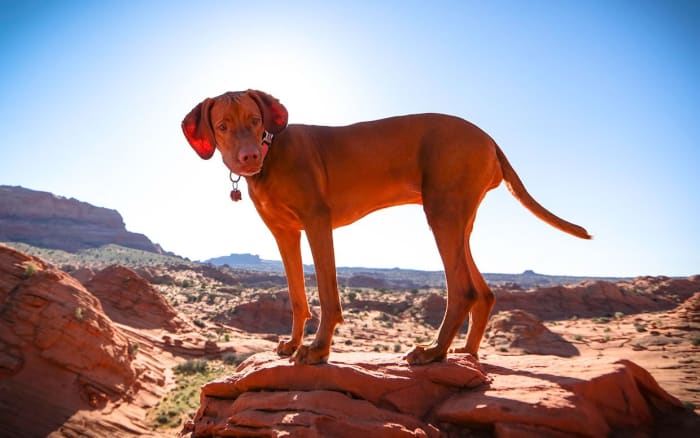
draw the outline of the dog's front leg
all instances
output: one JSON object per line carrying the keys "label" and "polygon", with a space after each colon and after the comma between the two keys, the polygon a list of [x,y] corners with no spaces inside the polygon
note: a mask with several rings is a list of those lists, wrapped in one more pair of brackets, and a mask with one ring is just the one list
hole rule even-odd
{"label": "dog's front leg", "polygon": [[337,324],[342,323],[342,311],[338,292],[334,254],[332,228],[329,214],[316,214],[305,223],[305,229],[314,261],[321,308],[321,319],[314,340],[309,346],[303,345],[299,347],[293,357],[294,362],[298,364],[313,364],[326,362],[329,355],[333,333]]}
{"label": "dog's front leg", "polygon": [[278,345],[277,349],[277,353],[284,356],[289,356],[293,354],[302,342],[304,331],[305,321],[311,317],[306,296],[305,289],[303,269],[300,246],[300,231],[296,230],[274,230],[273,232],[282,258],[287,279],[291,304],[293,313],[293,320],[291,338],[287,340],[281,340]]}

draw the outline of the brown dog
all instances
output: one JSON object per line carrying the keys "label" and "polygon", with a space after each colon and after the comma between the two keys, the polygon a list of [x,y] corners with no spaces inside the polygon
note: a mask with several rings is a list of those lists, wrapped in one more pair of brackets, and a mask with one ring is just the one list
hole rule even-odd
{"label": "brown dog", "polygon": [[[470,316],[466,347],[455,350],[476,356],[494,301],[494,296],[476,267],[469,246],[469,239],[478,206],[487,192],[505,181],[512,194],[537,217],[557,228],[580,238],[589,239],[587,231],[552,214],[532,198],[494,140],[476,126],[457,117],[435,114],[409,115],[339,127],[287,125],[288,113],[276,98],[260,91],[250,90],[243,92],[231,92],[202,101],[185,118],[181,126],[189,143],[202,158],[209,159],[217,148],[230,172],[246,177],[249,194],[258,212],[276,239],[286,272],[293,311],[292,338],[280,343],[277,350],[280,355],[291,355],[295,363],[312,364],[327,361],[334,329],[343,320],[337,286],[332,229],[351,223],[376,210],[401,204],[422,204],[444,264],[447,283],[447,308],[436,340],[429,345],[415,347],[404,356],[410,364],[421,364],[443,359],[466,316]],[[310,316],[305,290],[300,249],[300,231],[305,229],[315,265],[321,308],[321,321],[311,345],[302,345],[305,322]]]}

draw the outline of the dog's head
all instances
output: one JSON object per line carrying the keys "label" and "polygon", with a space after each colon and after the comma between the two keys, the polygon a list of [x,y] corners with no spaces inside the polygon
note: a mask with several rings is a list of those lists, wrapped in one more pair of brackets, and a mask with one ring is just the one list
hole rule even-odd
{"label": "dog's head", "polygon": [[189,143],[202,159],[209,159],[214,154],[215,148],[219,150],[226,165],[231,171],[239,175],[250,176],[260,172],[268,146],[262,142],[265,131],[275,135],[287,127],[288,115],[286,108],[273,96],[257,90],[248,90],[243,92],[228,92],[214,98],[207,98],[192,109],[182,122],[182,129]]}

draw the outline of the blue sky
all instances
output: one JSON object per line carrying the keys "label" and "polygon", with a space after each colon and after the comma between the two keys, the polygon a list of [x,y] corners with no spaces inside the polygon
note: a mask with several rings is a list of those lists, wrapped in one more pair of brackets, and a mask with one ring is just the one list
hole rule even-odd
{"label": "blue sky", "polygon": [[[700,4],[696,1],[468,1],[446,2],[394,1],[313,2],[155,1],[132,2],[0,1],[0,183],[47,191],[119,210],[131,231],[144,233],[167,249],[196,260],[240,251],[278,260],[276,245],[248,200],[234,205],[228,200],[229,176],[218,155],[202,162],[188,146],[178,126],[186,113],[205,97],[256,87],[277,96],[288,108],[291,123],[339,125],[406,113],[441,112],[461,116],[479,125],[498,142],[534,197],[560,216],[585,226],[596,239],[584,242],[564,234],[535,219],[502,186],[490,193],[482,205],[471,241],[475,258],[482,272],[519,272],[526,269],[552,274],[609,275],[687,275],[700,273],[700,175]],[[381,211],[334,233],[338,265],[442,269],[420,206],[408,206]]]}

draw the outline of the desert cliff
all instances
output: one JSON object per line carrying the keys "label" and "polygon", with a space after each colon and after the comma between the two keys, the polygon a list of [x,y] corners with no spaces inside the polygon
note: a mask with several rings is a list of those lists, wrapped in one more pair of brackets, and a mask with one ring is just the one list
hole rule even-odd
{"label": "desert cliff", "polygon": [[9,186],[0,186],[0,242],[21,242],[40,247],[59,249],[71,252],[111,244],[162,254],[162,248],[152,242],[144,235],[127,231],[121,215],[115,210],[96,206],[71,198],[60,197],[50,193]]}

